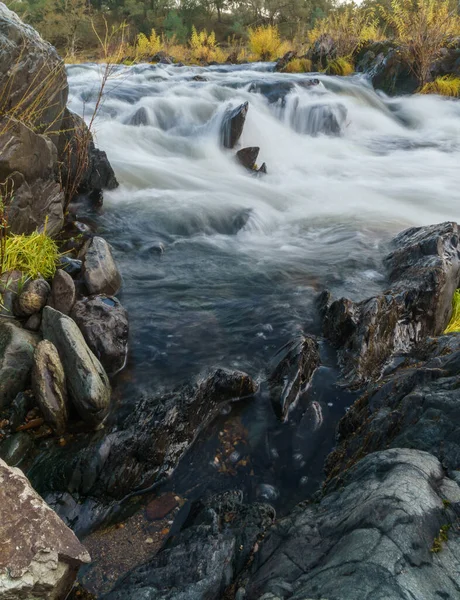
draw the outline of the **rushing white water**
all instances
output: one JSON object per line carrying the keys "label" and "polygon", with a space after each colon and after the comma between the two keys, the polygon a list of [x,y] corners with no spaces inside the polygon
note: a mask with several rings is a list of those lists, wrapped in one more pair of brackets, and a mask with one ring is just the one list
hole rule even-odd
{"label": "rushing white water", "polygon": [[[97,144],[106,151],[121,184],[117,190],[105,194],[105,212],[99,221],[115,248],[125,279],[123,298],[132,314],[134,360],[146,378],[177,379],[216,363],[249,368],[254,376],[264,370],[268,357],[297,330],[308,324],[312,313],[310,304],[314,293],[328,286],[334,293],[359,298],[373,293],[384,285],[380,267],[381,243],[403,228],[459,218],[457,194],[460,187],[460,102],[421,95],[391,99],[375,93],[362,77],[330,78],[320,76],[320,84],[309,88],[304,83],[315,76],[275,74],[267,64],[254,66],[195,68],[158,65],[119,67],[107,86],[105,99],[97,123]],[[234,161],[234,151],[220,148],[219,129],[225,109],[249,101],[249,111],[239,147],[260,146],[258,163],[267,162],[268,175],[255,178]],[[96,65],[69,66],[70,108],[83,115],[92,113],[102,70]],[[325,122],[329,107],[343,124],[341,136],[313,135]],[[250,216],[242,229],[237,231],[241,216]],[[155,252],[160,241],[166,247],[163,256]],[[193,81],[198,74],[207,81]]]}

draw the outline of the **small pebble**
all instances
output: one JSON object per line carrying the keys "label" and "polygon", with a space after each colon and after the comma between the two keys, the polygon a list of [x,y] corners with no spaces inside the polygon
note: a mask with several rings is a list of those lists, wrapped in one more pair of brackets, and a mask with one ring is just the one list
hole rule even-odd
{"label": "small pebble", "polygon": [[147,539],[146,537],[145,543],[150,544],[152,544],[154,542],[153,538],[149,537]]}

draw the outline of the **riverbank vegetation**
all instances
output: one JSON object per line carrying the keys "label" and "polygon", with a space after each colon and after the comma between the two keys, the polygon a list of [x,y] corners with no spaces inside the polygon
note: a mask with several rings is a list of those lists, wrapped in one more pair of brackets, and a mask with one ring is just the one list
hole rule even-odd
{"label": "riverbank vegetation", "polygon": [[[292,53],[281,70],[292,73],[302,73],[313,70],[335,75],[349,75],[355,70],[357,55],[372,42],[386,42],[395,45],[400,59],[405,60],[423,92],[458,96],[458,90],[452,77],[442,77],[435,81],[430,80],[430,66],[441,54],[443,49],[460,43],[460,20],[456,0],[365,0],[360,4],[340,2],[336,0],[294,0],[282,5],[271,0],[250,3],[243,0],[159,0],[148,2],[129,0],[10,0],[7,4],[33,25],[66,56],[68,62],[95,60],[132,64],[138,62],[172,62],[185,64],[234,63],[277,60],[287,53]],[[323,61],[312,60],[314,52],[326,54]],[[111,51],[100,39],[111,37]]]}

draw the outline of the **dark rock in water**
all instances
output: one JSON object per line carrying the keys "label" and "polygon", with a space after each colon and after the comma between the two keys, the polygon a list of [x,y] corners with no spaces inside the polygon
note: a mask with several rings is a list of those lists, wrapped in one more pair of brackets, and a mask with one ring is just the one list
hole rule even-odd
{"label": "dark rock in water", "polygon": [[13,310],[16,316],[25,317],[40,312],[47,302],[50,292],[50,285],[43,279],[37,279],[33,280],[28,280],[24,285],[23,289],[15,299],[13,306]]}
{"label": "dark rock in water", "polygon": [[61,256],[59,259],[59,265],[63,270],[71,275],[76,275],[81,272],[83,264],[81,260],[73,259],[66,256]]}
{"label": "dark rock in water", "polygon": [[135,111],[133,115],[128,118],[127,124],[135,126],[145,126],[149,125],[149,119],[147,109],[144,107],[140,107]]}
{"label": "dark rock in water", "polygon": [[136,489],[140,491],[170,476],[199,433],[218,413],[223,404],[252,396],[258,387],[246,373],[218,369],[215,373],[195,386],[186,386],[160,397],[142,397],[122,415],[111,431],[99,431],[81,436],[74,444],[69,444],[63,448],[49,447],[44,448],[28,474],[34,484],[64,519],[72,519],[74,530],[81,532],[87,530],[99,520],[106,518],[114,499],[121,500]]}
{"label": "dark rock in water", "polygon": [[37,345],[34,356],[34,365],[32,371],[32,386],[36,401],[45,419],[51,426],[58,436],[63,435],[66,429],[68,417],[67,399],[66,378],[64,373],[64,369],[55,346],[47,340],[43,340]]}
{"label": "dark rock in water", "polygon": [[196,75],[192,77],[192,80],[194,81],[201,82],[205,82],[209,80],[205,77],[198,75]]}
{"label": "dark rock in water", "polygon": [[311,336],[301,336],[285,345],[277,354],[275,358],[278,362],[269,379],[270,398],[274,409],[279,419],[286,420],[290,409],[295,404],[310,382],[315,369],[319,366],[320,361],[318,344],[315,338]]}
{"label": "dark rock in water", "polygon": [[275,67],[275,71],[280,72],[284,70],[290,61],[291,62],[294,58],[298,57],[297,56],[296,52],[292,51],[289,51],[284,54],[284,56],[277,61]]}
{"label": "dark rock in water", "polygon": [[267,167],[265,161],[261,166],[256,172],[259,174],[267,174]]}
{"label": "dark rock in water", "polygon": [[165,52],[164,51],[160,51],[151,57],[149,62],[155,62],[163,64],[173,64],[174,60],[174,59]]}
{"label": "dark rock in water", "polygon": [[409,229],[396,236],[392,243],[392,251],[384,260],[390,287],[384,294],[358,303],[345,299],[337,300],[330,305],[324,318],[324,334],[339,347],[339,359],[345,379],[351,384],[358,385],[379,378],[385,363],[396,353],[408,352],[418,343],[427,337],[440,334],[445,328],[451,316],[453,295],[460,282],[460,250],[457,223],[448,222],[438,225]]}
{"label": "dark rock in water", "polygon": [[314,68],[320,71],[324,70],[328,65],[329,61],[337,58],[338,54],[336,42],[334,40],[329,34],[322,34],[314,43],[308,51],[307,56],[312,62]]}
{"label": "dark rock in water", "polygon": [[228,56],[225,62],[231,64],[235,64],[233,65],[239,64],[238,57],[238,53],[239,52],[235,51],[228,55]]}
{"label": "dark rock in water", "polygon": [[45,307],[43,311],[42,329],[44,338],[52,342],[57,349],[66,374],[69,397],[83,420],[94,426],[99,426],[106,418],[110,404],[111,390],[108,378],[101,364],[88,347],[76,323],[69,317],[49,307]]}
{"label": "dark rock in water", "polygon": [[235,235],[245,227],[251,215],[251,209],[245,209],[238,212],[234,217],[232,221],[231,226],[228,233],[232,235]]}
{"label": "dark rock in water", "polygon": [[291,125],[295,131],[315,136],[321,134],[336,136],[341,135],[347,116],[347,110],[345,106],[341,104],[315,104],[304,106],[300,106],[298,100],[292,108],[291,119]]}
{"label": "dark rock in water", "polygon": [[9,406],[14,398],[21,392],[25,390],[30,380],[30,375],[33,363],[33,357],[36,346],[39,340],[38,335],[25,330],[13,322],[0,320],[0,409]]}
{"label": "dark rock in water", "polygon": [[221,142],[224,147],[229,149],[234,148],[241,136],[243,129],[249,106],[248,102],[246,102],[233,109],[227,109],[224,115],[221,127]]}
{"label": "dark rock in water", "polygon": [[307,79],[300,79],[295,82],[286,80],[272,81],[265,81],[265,80],[253,82],[249,87],[249,92],[254,93],[261,94],[266,97],[268,102],[272,104],[279,102],[284,103],[286,96],[297,86],[307,89],[319,85],[320,81],[315,78],[309,78]]}
{"label": "dark rock in water", "polygon": [[[455,482],[447,478],[439,461],[427,453],[414,450],[396,449],[373,453],[345,472],[339,486],[326,488],[326,495],[319,504],[300,506],[289,516],[280,520],[268,533],[262,541],[250,567],[238,580],[245,591],[244,600],[330,599],[339,600],[400,600],[412,598],[416,589],[421,591],[416,598],[456,598],[458,594],[458,554],[460,550],[460,535],[456,526],[460,513],[460,488]],[[441,538],[441,531],[448,532]],[[116,600],[120,596],[108,596]]]}
{"label": "dark rock in water", "polygon": [[273,508],[266,504],[244,505],[237,496],[225,493],[213,497],[204,503],[192,506],[184,529],[177,535],[171,538],[157,556],[148,562],[136,568],[118,582],[110,593],[104,596],[104,600],[138,600],[143,597],[161,600],[207,600],[221,597],[227,587],[240,572],[253,553],[257,551],[258,543],[267,529],[272,525],[275,515]]}
{"label": "dark rock in water", "polygon": [[251,170],[251,171],[255,169],[257,158],[260,151],[260,147],[248,147],[240,150],[236,153],[236,157],[238,161],[241,165],[247,169]]}
{"label": "dark rock in water", "polygon": [[460,406],[458,400],[458,389],[460,385],[460,334],[451,334],[439,338],[429,339],[402,361],[400,366],[367,389],[366,393],[356,401],[340,421],[338,429],[340,445],[328,458],[327,471],[330,478],[342,472],[348,464],[352,464],[364,455],[386,447],[415,448],[429,452],[441,460],[449,476],[460,483]]}
{"label": "dark rock in water", "polygon": [[373,85],[375,89],[381,90],[390,95],[414,93],[418,89],[419,84],[412,68],[406,59],[404,51],[393,42],[387,40],[380,42],[374,42],[362,46],[355,58],[356,71],[366,73]]}
{"label": "dark rock in water", "polygon": [[114,374],[122,369],[126,363],[128,348],[128,333],[129,329],[127,312],[115,297],[99,296],[92,296],[75,302],[71,315],[81,331],[89,347],[100,361],[106,371],[110,375]]}

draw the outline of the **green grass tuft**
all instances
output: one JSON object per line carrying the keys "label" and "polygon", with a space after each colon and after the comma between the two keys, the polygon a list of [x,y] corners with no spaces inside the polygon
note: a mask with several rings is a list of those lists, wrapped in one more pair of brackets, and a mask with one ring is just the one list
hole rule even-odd
{"label": "green grass tuft", "polygon": [[445,334],[460,331],[460,289],[457,289],[454,294],[452,304],[453,309],[451,318],[449,323],[444,331]]}
{"label": "green grass tuft", "polygon": [[35,232],[29,235],[9,235],[6,239],[3,263],[0,267],[0,272],[6,272],[17,270],[22,272],[29,277],[34,278],[41,276],[46,279],[51,279],[55,274],[60,254],[56,242],[44,233]]}
{"label": "green grass tuft", "polygon": [[436,94],[444,96],[453,97],[460,97],[460,78],[458,77],[447,75],[448,76],[439,77],[432,82],[425,84],[420,91],[421,94]]}

